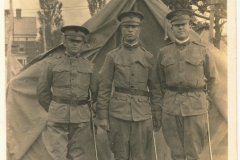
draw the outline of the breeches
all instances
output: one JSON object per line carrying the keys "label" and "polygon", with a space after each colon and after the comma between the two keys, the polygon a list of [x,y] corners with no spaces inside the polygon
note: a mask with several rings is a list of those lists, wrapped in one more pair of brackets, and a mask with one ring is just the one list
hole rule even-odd
{"label": "breeches", "polygon": [[135,121],[127,121],[119,119],[112,117],[110,117],[110,131],[108,132],[108,136],[111,150],[114,154],[115,160],[127,160],[131,157],[132,160],[145,160],[149,159],[146,156],[146,152],[150,147],[153,143],[152,144],[153,138],[153,128],[152,119],[141,121],[133,122]]}
{"label": "breeches", "polygon": [[94,154],[95,155],[94,149],[93,136],[91,132],[91,129],[90,122],[78,123],[65,123],[47,122],[47,126],[45,129],[42,134],[43,140],[43,141],[50,156],[54,160],[95,160]]}
{"label": "breeches", "polygon": [[189,160],[195,160],[200,158],[199,155],[202,151],[204,146],[204,140],[207,135],[207,114],[183,117],[181,116],[176,116],[162,112],[162,129],[164,137],[167,143],[171,150],[171,155],[173,159],[174,160],[185,160],[186,158]]}

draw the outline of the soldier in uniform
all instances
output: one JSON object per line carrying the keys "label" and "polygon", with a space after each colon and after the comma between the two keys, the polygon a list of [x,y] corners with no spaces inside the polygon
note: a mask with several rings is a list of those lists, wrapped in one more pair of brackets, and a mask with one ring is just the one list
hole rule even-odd
{"label": "soldier in uniform", "polygon": [[[156,62],[153,55],[140,46],[138,40],[140,32],[140,25],[143,15],[138,12],[124,12],[117,17],[121,24],[121,29],[123,37],[123,44],[116,49],[108,53],[100,73],[99,91],[97,101],[97,115],[99,119],[99,124],[104,130],[108,131],[108,135],[110,146],[116,160],[128,160],[130,156],[134,160],[147,160],[146,151],[152,143],[153,135],[152,110],[154,113],[154,118],[156,117],[159,119],[154,119],[156,123],[154,127],[156,131],[160,129],[161,125],[160,119],[161,111],[160,103],[161,97],[160,85],[156,73]],[[112,97],[111,95],[112,88],[112,84],[114,89]]]}
{"label": "soldier in uniform", "polygon": [[[189,33],[191,28],[190,21],[191,11],[182,9],[173,11],[166,15],[166,18],[170,20],[172,25],[172,30],[175,36],[176,40],[160,50],[158,58],[157,72],[160,80],[161,89],[164,95],[162,103],[162,130],[166,141],[171,150],[171,155],[174,160],[196,160],[200,158],[199,155],[202,151],[204,144],[204,140],[207,135],[207,114],[208,110],[207,101],[213,99],[217,89],[218,83],[218,73],[214,61],[207,48],[198,42],[192,41],[189,37]],[[205,86],[207,86],[207,90],[208,96],[206,96],[205,90]]]}
{"label": "soldier in uniform", "polygon": [[89,32],[86,28],[79,26],[65,26],[60,29],[64,34],[63,44],[66,48],[65,54],[59,56],[50,60],[44,68],[38,81],[37,92],[38,100],[41,105],[48,113],[47,125],[46,130],[43,131],[43,141],[49,154],[52,159],[57,160],[95,160],[94,155],[93,135],[91,134],[90,117],[90,112],[88,107],[89,89],[90,88],[94,96],[92,97],[96,97],[97,89],[97,75],[94,69],[94,65],[88,60],[81,56],[81,48],[85,41],[85,37]]}

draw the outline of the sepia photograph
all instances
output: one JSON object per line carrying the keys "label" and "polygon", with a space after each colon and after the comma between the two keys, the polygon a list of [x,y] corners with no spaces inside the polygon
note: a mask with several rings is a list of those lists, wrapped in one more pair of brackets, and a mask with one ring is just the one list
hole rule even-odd
{"label": "sepia photograph", "polygon": [[[229,10],[229,1],[225,0],[4,0],[4,31],[5,52],[4,61],[5,69],[6,133],[6,143],[5,160],[12,160],[232,160],[237,159],[236,110],[236,54],[235,37],[229,38],[236,34],[234,21],[233,29],[229,30],[229,14],[236,18],[235,9]],[[234,141],[230,147],[230,141]]]}

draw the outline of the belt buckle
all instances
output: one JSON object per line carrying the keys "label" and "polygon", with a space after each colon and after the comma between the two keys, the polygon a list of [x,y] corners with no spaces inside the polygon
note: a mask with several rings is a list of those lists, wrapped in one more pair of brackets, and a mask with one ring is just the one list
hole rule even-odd
{"label": "belt buckle", "polygon": [[71,105],[76,107],[78,104],[78,98],[71,98]]}
{"label": "belt buckle", "polygon": [[177,92],[181,94],[183,93],[183,86],[177,86]]}

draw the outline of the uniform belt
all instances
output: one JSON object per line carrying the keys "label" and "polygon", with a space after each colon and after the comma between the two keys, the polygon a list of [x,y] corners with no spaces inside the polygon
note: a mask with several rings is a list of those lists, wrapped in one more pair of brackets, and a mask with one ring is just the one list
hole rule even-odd
{"label": "uniform belt", "polygon": [[181,94],[185,92],[204,92],[204,88],[192,88],[180,86],[172,86],[168,87],[169,90],[177,92]]}
{"label": "uniform belt", "polygon": [[72,105],[73,106],[84,105],[88,103],[88,100],[80,100],[77,98],[71,97],[73,98],[67,98],[58,96],[54,96],[53,95],[52,100],[58,103],[62,103]]}
{"label": "uniform belt", "polygon": [[136,95],[145,96],[149,96],[149,92],[141,90],[136,89],[132,89],[117,87],[115,87],[115,91],[117,92],[129,94]]}

